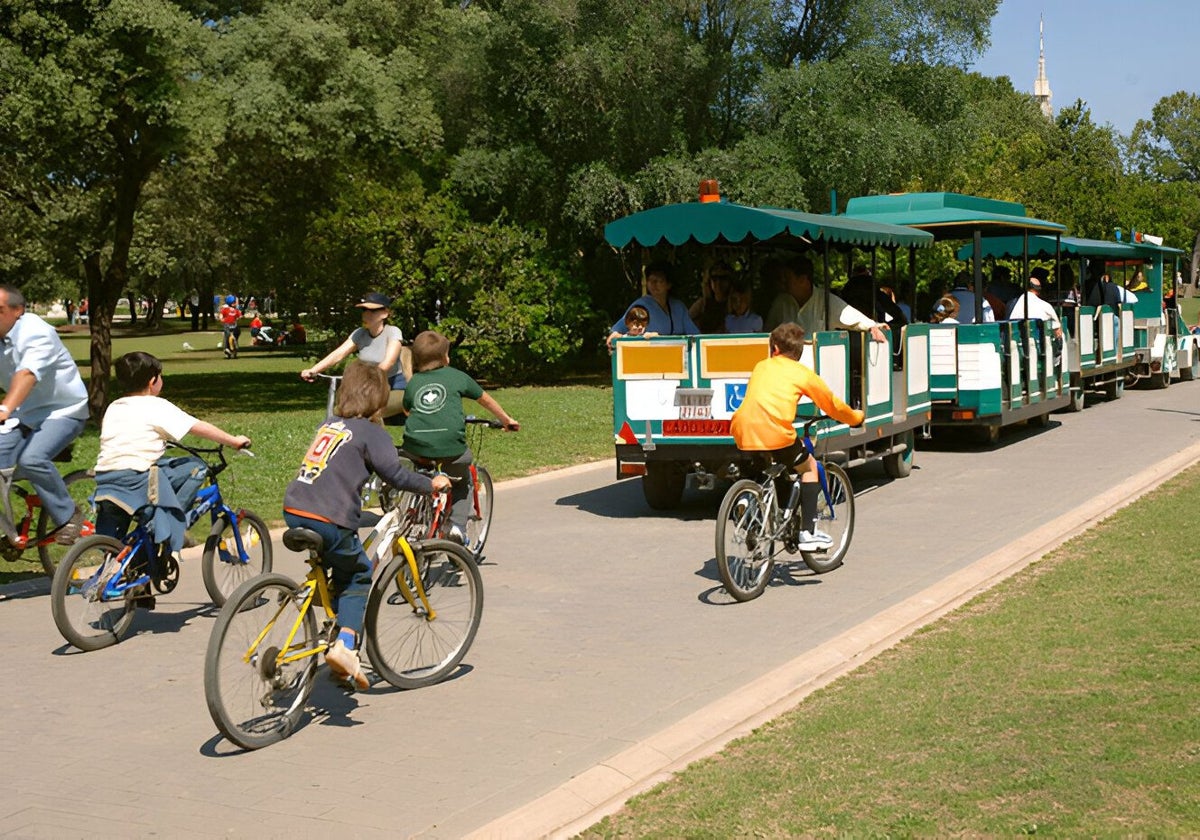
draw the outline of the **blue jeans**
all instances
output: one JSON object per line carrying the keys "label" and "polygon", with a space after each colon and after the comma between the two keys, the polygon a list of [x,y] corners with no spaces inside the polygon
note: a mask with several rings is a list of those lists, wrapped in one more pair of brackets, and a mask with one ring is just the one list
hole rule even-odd
{"label": "blue jeans", "polygon": [[27,479],[37,492],[56,527],[65,523],[75,514],[75,505],[59,471],[51,459],[73,442],[83,431],[87,419],[49,418],[36,430],[23,425],[0,435],[0,468],[16,467],[14,479]]}
{"label": "blue jeans", "polygon": [[361,646],[363,624],[372,575],[371,563],[362,547],[357,531],[347,529],[333,523],[308,518],[286,511],[283,516],[288,526],[308,528],[321,536],[323,543],[323,564],[330,572],[336,603],[337,622],[340,628],[354,631]]}

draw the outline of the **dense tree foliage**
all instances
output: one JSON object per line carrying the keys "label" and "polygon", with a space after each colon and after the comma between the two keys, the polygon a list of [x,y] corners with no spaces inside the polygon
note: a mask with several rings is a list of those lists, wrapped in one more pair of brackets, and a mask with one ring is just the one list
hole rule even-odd
{"label": "dense tree foliage", "polygon": [[[0,6],[0,279],[21,284],[33,297],[90,297],[93,311],[92,405],[103,407],[110,360],[109,328],[116,301],[127,289],[157,300],[232,291],[274,294],[286,314],[303,313],[341,334],[355,319],[350,303],[370,288],[396,297],[395,320],[407,334],[436,324],[452,337],[463,363],[494,380],[526,380],[598,353],[604,326],[640,288],[636,271],[603,243],[603,225],[624,213],[694,197],[698,180],[715,176],[730,200],[826,212],[857,194],[904,190],[951,190],[1022,201],[1034,215],[1065,223],[1078,235],[1109,236],[1113,227],[1148,229],[1189,247],[1200,229],[1200,96],[1185,91],[1164,98],[1127,138],[1094,123],[1085,102],[1076,102],[1046,121],[1031,96],[965,69],[986,44],[998,0],[462,0],[17,0]],[[920,260],[919,287],[932,287],[954,269],[948,249]],[[696,278],[685,271],[675,292],[686,298],[696,292]]]}

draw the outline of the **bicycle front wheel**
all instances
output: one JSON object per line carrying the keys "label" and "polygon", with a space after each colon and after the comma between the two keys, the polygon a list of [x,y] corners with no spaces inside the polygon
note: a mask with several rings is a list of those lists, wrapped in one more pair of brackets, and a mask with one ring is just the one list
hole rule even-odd
{"label": "bicycle front wheel", "polygon": [[[286,738],[297,728],[314,681],[321,647],[316,620],[311,609],[301,614],[304,589],[282,574],[265,574],[245,582],[232,593],[218,615],[211,634],[205,658],[204,682],[206,702],[212,719],[225,738],[244,749],[258,749]],[[293,629],[297,630],[289,648],[287,640]]]}
{"label": "bicycle front wheel", "polygon": [[823,490],[818,501],[817,529],[829,535],[833,540],[833,546],[825,552],[802,552],[803,561],[814,573],[821,574],[835,570],[841,566],[850,546],[854,525],[854,496],[849,476],[840,465],[823,462],[828,490],[828,498]]}
{"label": "bicycle front wheel", "polygon": [[476,465],[476,475],[474,503],[466,528],[467,548],[476,558],[481,556],[484,544],[489,533],[493,510],[493,483],[489,472],[482,465]]}
{"label": "bicycle front wheel", "polygon": [[[76,512],[89,521],[94,521],[93,506],[91,498],[95,490],[95,478],[93,473],[87,470],[76,470],[64,477],[64,482],[75,504]],[[53,577],[57,565],[69,551],[71,547],[52,542],[41,544],[49,532],[53,530],[54,525],[46,509],[41,507],[36,526],[39,559],[47,575]]]}
{"label": "bicycle front wheel", "polygon": [[749,601],[761,595],[770,580],[774,564],[773,542],[768,539],[769,519],[768,505],[761,486],[753,480],[743,479],[734,483],[723,499],[718,514],[716,525],[715,554],[718,573],[728,594],[739,602]]}
{"label": "bicycle front wheel", "polygon": [[455,670],[472,644],[480,623],[483,605],[482,577],[470,553],[456,543],[444,539],[413,544],[418,576],[426,599],[421,599],[411,567],[400,550],[372,586],[367,607],[365,628],[367,656],[375,670],[389,683],[401,689],[412,689],[434,684],[444,679]]}
{"label": "bicycle front wheel", "polygon": [[[273,552],[269,529],[261,518],[249,511],[239,511],[236,523],[221,515],[213,524],[203,551],[201,569],[205,587],[213,603],[220,608],[236,588],[255,576],[272,571]],[[237,542],[234,535],[235,529],[240,536],[244,557],[239,554]]]}
{"label": "bicycle front wheel", "polygon": [[122,640],[128,632],[134,618],[134,607],[129,592],[123,591],[114,595],[105,595],[120,565],[119,554],[123,548],[122,542],[109,537],[94,535],[79,539],[59,564],[51,584],[51,610],[56,626],[66,641],[82,651],[93,651],[113,645]]}

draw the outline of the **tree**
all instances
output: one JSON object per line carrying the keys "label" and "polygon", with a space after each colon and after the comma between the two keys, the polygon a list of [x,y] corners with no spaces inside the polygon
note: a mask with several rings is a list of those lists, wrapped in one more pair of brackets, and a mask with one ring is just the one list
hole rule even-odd
{"label": "tree", "polygon": [[105,405],[111,366],[111,322],[117,299],[127,287],[130,249],[143,186],[167,156],[182,151],[188,136],[190,80],[202,71],[206,29],[166,0],[97,0],[67,4],[42,0],[0,7],[0,63],[5,69],[0,108],[0,193],[10,208],[38,221],[43,234],[71,252],[83,269],[90,304],[91,352],[89,403],[93,418],[98,418]]}
{"label": "tree", "polygon": [[1134,167],[1144,176],[1155,180],[1200,182],[1200,95],[1181,91],[1163,98],[1152,108],[1151,120],[1139,120],[1131,136],[1130,146]]}

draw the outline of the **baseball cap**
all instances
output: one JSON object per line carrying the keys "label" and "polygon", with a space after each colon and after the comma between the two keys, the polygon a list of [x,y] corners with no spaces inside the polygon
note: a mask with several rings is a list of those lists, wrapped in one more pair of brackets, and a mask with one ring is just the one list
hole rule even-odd
{"label": "baseball cap", "polygon": [[369,309],[390,308],[391,304],[391,299],[382,293],[375,292],[371,292],[364,295],[356,307]]}

